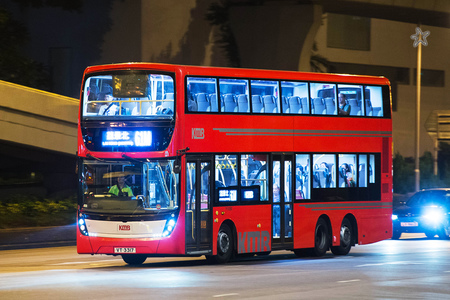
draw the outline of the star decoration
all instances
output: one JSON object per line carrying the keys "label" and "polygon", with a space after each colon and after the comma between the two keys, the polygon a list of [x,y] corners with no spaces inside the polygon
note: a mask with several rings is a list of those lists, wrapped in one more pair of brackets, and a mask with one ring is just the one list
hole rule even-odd
{"label": "star decoration", "polygon": [[426,39],[430,34],[430,32],[428,31],[422,32],[420,28],[418,27],[416,27],[416,34],[410,36],[411,39],[415,40],[413,46],[416,47],[420,44],[419,43],[423,44],[425,46],[429,45]]}

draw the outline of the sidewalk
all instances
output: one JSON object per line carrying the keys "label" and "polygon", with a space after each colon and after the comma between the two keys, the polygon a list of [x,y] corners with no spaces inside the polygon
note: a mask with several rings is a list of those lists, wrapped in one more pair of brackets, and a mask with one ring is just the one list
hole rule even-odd
{"label": "sidewalk", "polygon": [[65,246],[69,246],[76,245],[76,225],[65,225],[67,226],[51,227],[19,228],[15,229],[0,229],[0,250],[26,249],[33,248]]}

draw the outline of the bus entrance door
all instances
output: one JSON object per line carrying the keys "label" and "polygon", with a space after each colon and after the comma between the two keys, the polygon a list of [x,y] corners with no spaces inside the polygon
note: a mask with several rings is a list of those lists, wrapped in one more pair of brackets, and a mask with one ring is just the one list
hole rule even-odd
{"label": "bus entrance door", "polygon": [[272,165],[273,189],[272,214],[272,249],[282,248],[285,249],[288,245],[293,243],[293,226],[292,222],[293,202],[292,193],[293,181],[293,155],[288,155],[273,155]]}
{"label": "bus entrance door", "polygon": [[212,230],[211,219],[211,188],[210,184],[211,168],[211,162],[209,158],[187,156],[186,161],[186,215],[185,219],[186,225],[186,254],[206,254],[211,253],[211,234]]}

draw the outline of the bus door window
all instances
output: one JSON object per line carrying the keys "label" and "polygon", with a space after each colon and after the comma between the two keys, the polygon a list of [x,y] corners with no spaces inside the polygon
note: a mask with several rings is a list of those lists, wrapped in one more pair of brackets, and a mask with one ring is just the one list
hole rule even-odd
{"label": "bus door window", "polygon": [[296,154],[296,189],[295,187],[296,194],[296,200],[306,199],[310,199],[310,177],[311,179],[310,172],[310,158],[309,154]]}
{"label": "bus door window", "polygon": [[336,85],[327,83],[310,83],[310,89],[312,108],[312,113],[318,115],[337,115],[336,90]]}
{"label": "bus door window", "polygon": [[369,183],[375,183],[375,155],[369,155]]}
{"label": "bus door window", "polygon": [[273,237],[278,239],[281,235],[280,218],[281,220],[280,209],[280,196],[281,191],[280,184],[280,176],[281,162],[279,161],[273,161],[273,203],[278,203],[273,205]]}
{"label": "bus door window", "polygon": [[277,240],[273,241],[280,244],[288,243],[288,239],[292,238],[292,212],[293,208],[292,203],[293,202],[292,195],[293,182],[292,181],[292,156],[288,155],[274,155],[274,159],[272,165],[273,195],[272,214],[273,229],[272,237]]}
{"label": "bus door window", "polygon": [[240,79],[228,79],[221,78],[219,81],[219,85],[221,105],[221,112],[235,112],[246,113],[250,112],[249,97],[249,93],[248,80]]}
{"label": "bus door window", "polygon": [[358,179],[358,186],[361,187],[367,187],[367,155],[361,154],[359,156]]}
{"label": "bus door window", "polygon": [[209,247],[211,227],[210,192],[210,184],[211,164],[200,159],[195,159],[195,162],[188,161],[186,165],[186,204],[186,235],[188,251],[192,251],[204,249]]}
{"label": "bus door window", "polygon": [[195,163],[187,163],[186,170],[186,210],[193,210],[195,205]]}
{"label": "bus door window", "polygon": [[292,187],[292,162],[287,160],[284,163],[284,203],[285,201],[284,208],[284,217],[285,215],[284,221],[285,231],[284,229],[285,238],[289,238],[292,237]]}
{"label": "bus door window", "polygon": [[188,162],[186,165],[186,238],[188,239],[187,243],[191,242],[192,243],[196,241],[195,226],[194,222],[196,218],[195,200],[196,180],[196,162]]}
{"label": "bus door window", "polygon": [[[338,84],[338,99],[344,99],[345,103],[338,103],[338,107],[341,109],[345,108],[349,110],[349,115],[354,116],[364,116],[364,107],[362,99],[363,99],[363,86],[359,85]],[[349,105],[347,106],[344,105]]]}
{"label": "bus door window", "polygon": [[[269,113],[280,113],[280,97],[279,92],[278,81],[256,80],[252,80],[251,83],[252,105],[254,100],[260,100],[262,105],[262,109],[258,103],[254,102],[253,112],[260,113],[260,112]],[[254,98],[253,100],[253,96],[259,96]]]}
{"label": "bus door window", "polygon": [[281,81],[282,109],[283,113],[296,114],[309,114],[309,107],[308,82],[297,82]]}
{"label": "bus door window", "polygon": [[336,188],[336,176],[335,172],[336,160],[335,155],[331,154],[313,154],[313,173],[314,179],[313,184],[313,188]]}
{"label": "bus door window", "polygon": [[356,187],[356,168],[357,164],[356,159],[356,155],[350,154],[340,154],[338,155],[339,159],[339,187]]}

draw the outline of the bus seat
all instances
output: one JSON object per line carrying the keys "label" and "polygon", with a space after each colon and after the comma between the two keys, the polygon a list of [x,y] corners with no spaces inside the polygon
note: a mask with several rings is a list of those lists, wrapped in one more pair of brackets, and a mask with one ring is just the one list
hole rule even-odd
{"label": "bus seat", "polygon": [[264,111],[266,113],[276,113],[278,112],[277,105],[276,105],[274,97],[271,95],[265,95],[264,97],[263,95]]}
{"label": "bus seat", "polygon": [[205,93],[200,93],[195,97],[197,98],[196,100],[198,108],[198,111],[203,112],[209,111],[210,109],[210,104],[207,98]]}
{"label": "bus seat", "polygon": [[97,100],[98,94],[98,86],[95,84],[93,84],[89,86],[89,93],[88,100]]}
{"label": "bus seat", "polygon": [[365,164],[360,164],[359,167],[359,175],[358,173],[359,179],[359,186],[361,187],[365,187],[367,186],[366,181],[366,177]]}
{"label": "bus seat", "polygon": [[313,101],[313,114],[325,114],[326,112],[325,106],[322,98],[314,98]]}
{"label": "bus seat", "polygon": [[359,105],[358,106],[358,101],[355,99],[348,99],[348,102],[351,108],[350,113],[350,115],[360,115],[361,113],[361,109]]}
{"label": "bus seat", "polygon": [[227,112],[235,112],[237,109],[237,105],[234,99],[234,95],[232,94],[225,94],[223,97],[224,107],[224,111]]}
{"label": "bus seat", "polygon": [[372,107],[373,111],[372,115],[375,116],[382,116],[382,114],[381,107]]}
{"label": "bus seat", "polygon": [[213,112],[218,112],[218,107],[217,94],[215,93],[211,94],[209,96],[211,108],[212,113]]}
{"label": "bus seat", "polygon": [[290,109],[288,101],[286,97],[284,96],[282,96],[282,109],[283,113],[289,113],[290,111]]}
{"label": "bus seat", "polygon": [[246,94],[241,94],[237,96],[238,113],[239,112],[249,112],[249,106],[248,99]]}
{"label": "bus seat", "polygon": [[289,98],[289,105],[290,113],[294,114],[298,114],[302,112],[302,105],[298,96],[293,96]]}
{"label": "bus seat", "polygon": [[336,107],[335,102],[333,98],[325,98],[325,100],[326,114],[331,115],[335,115],[336,113]]}
{"label": "bus seat", "polygon": [[262,113],[263,111],[263,104],[260,95],[252,95],[252,104],[253,112],[256,113]]}
{"label": "bus seat", "polygon": [[306,97],[302,97],[301,100],[301,108],[302,106],[301,113],[304,114],[309,114],[309,107],[308,98]]}
{"label": "bus seat", "polygon": [[366,104],[366,116],[372,116],[373,111],[372,108],[371,102],[370,99],[367,99],[365,100]]}

